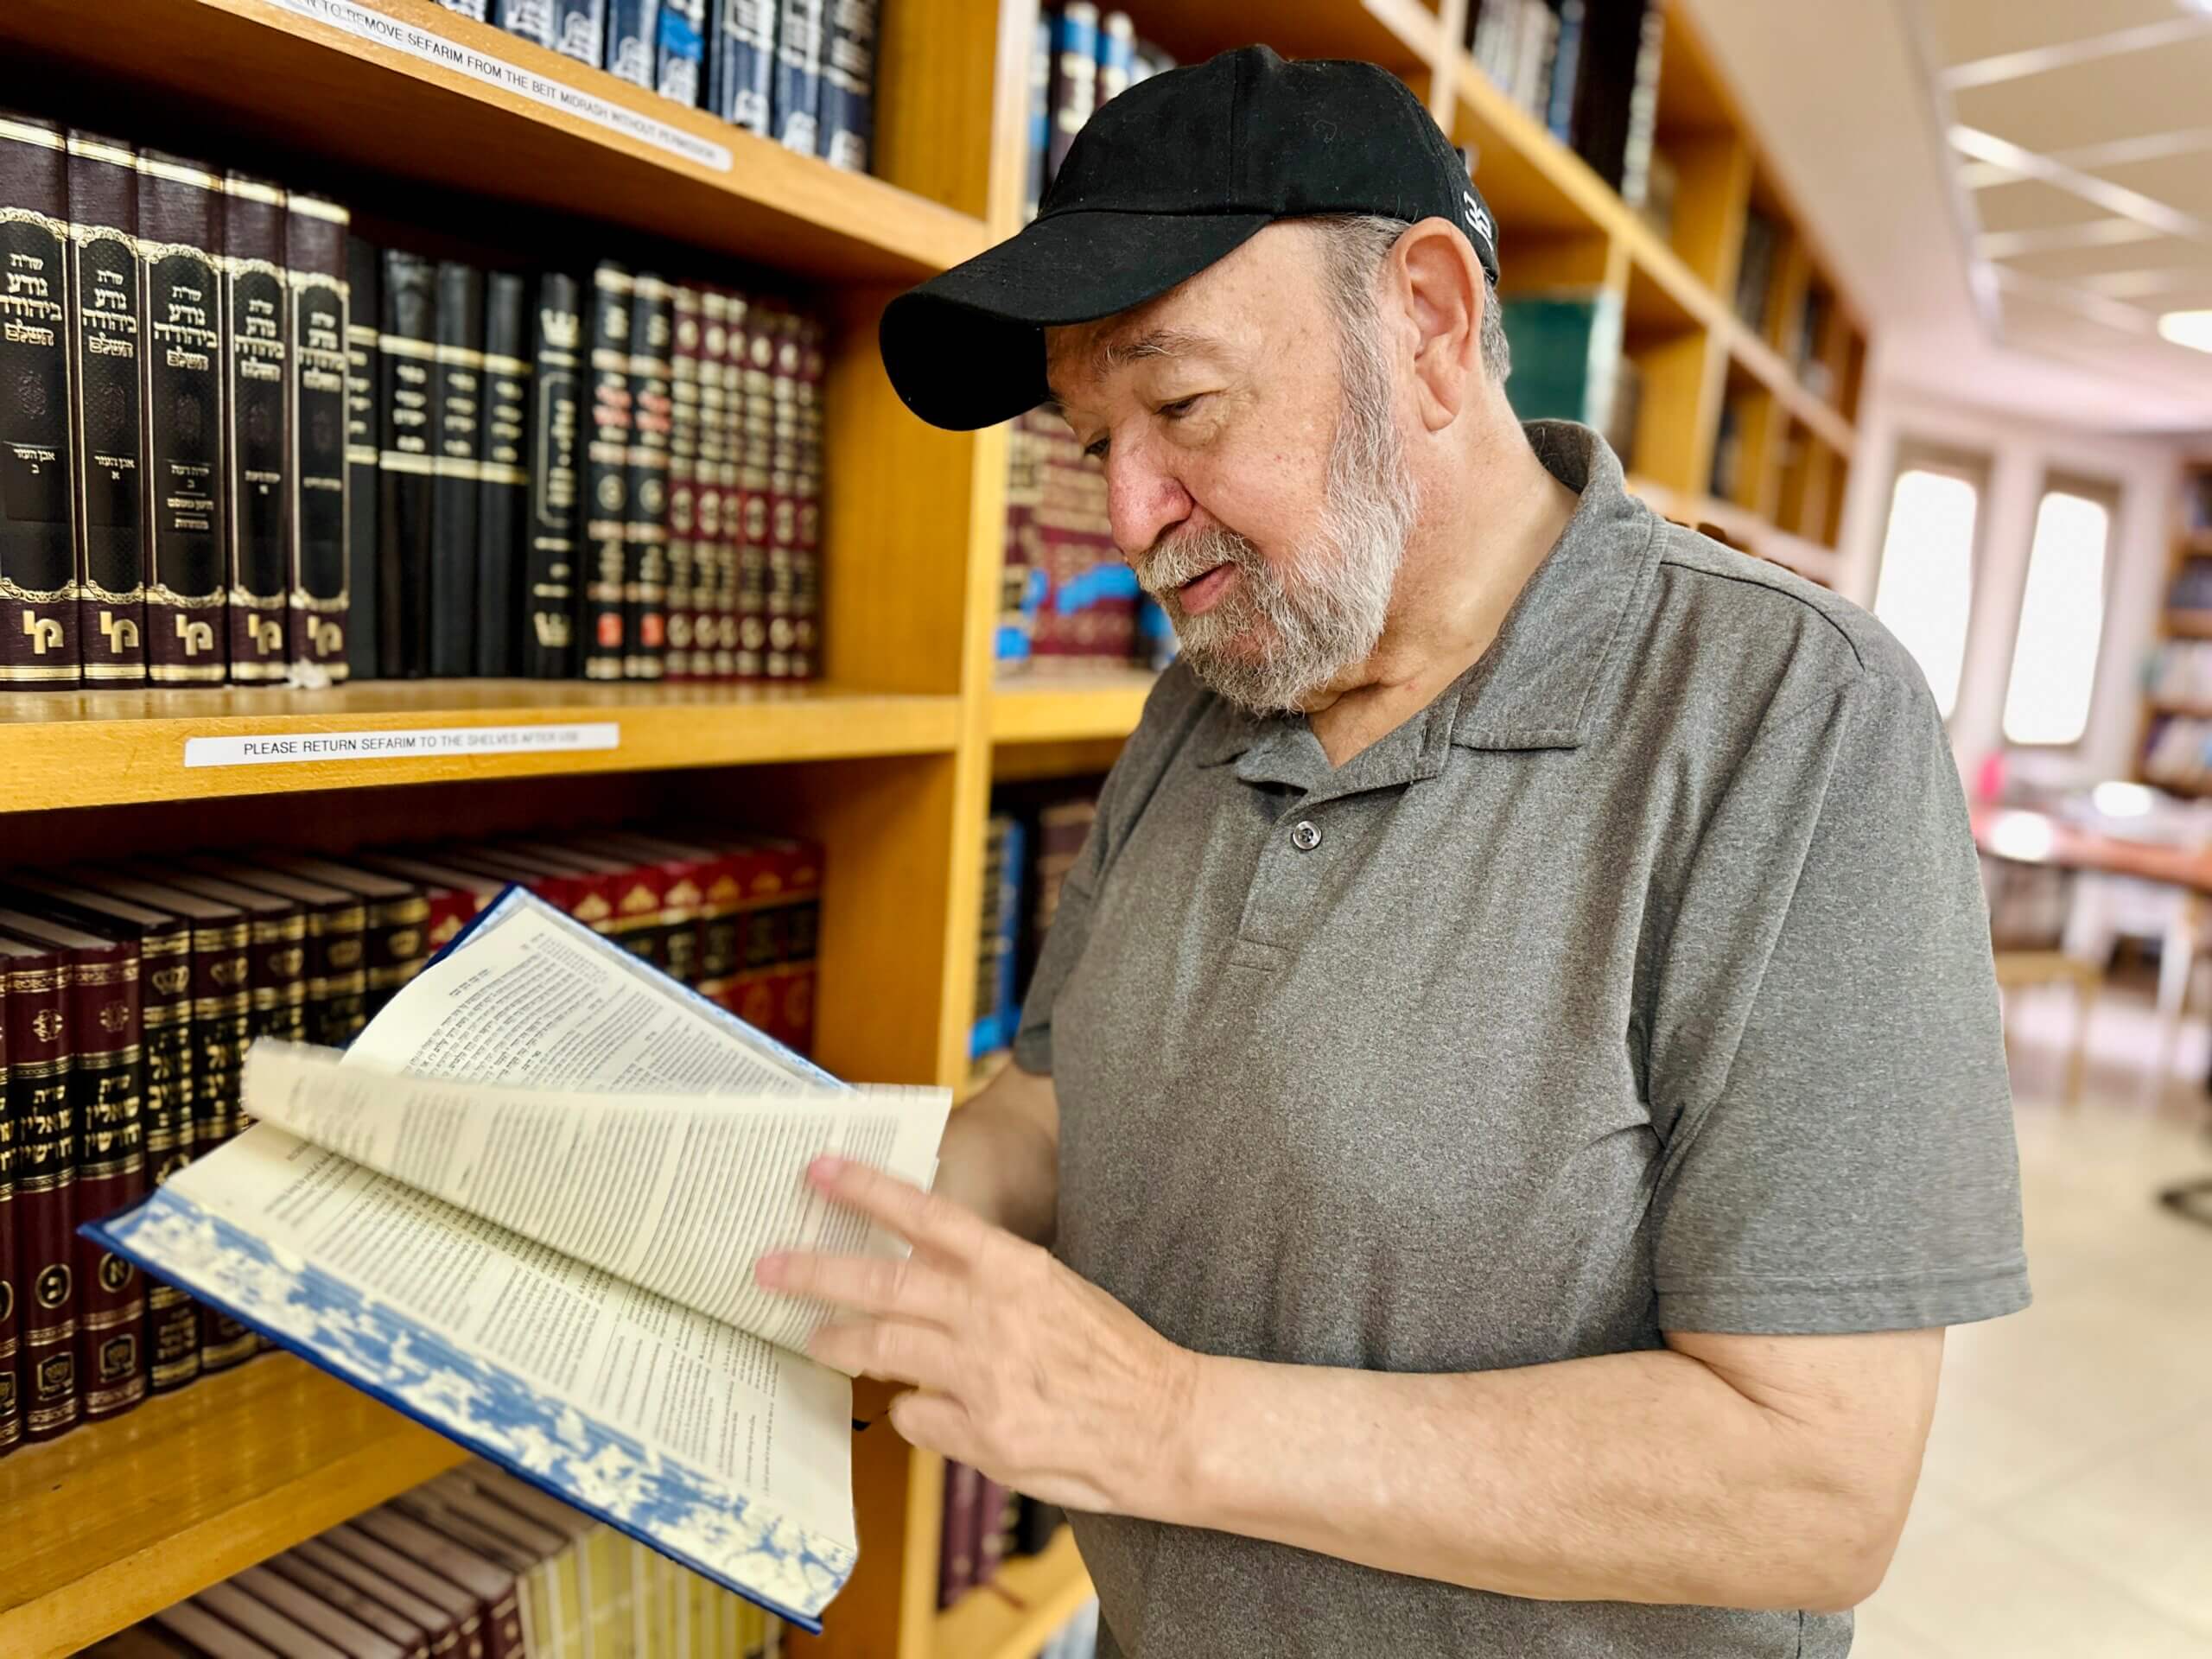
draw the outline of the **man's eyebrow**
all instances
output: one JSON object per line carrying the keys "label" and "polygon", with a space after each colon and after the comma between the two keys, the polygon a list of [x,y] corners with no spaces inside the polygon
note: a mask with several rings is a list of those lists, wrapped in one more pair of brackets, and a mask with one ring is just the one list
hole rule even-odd
{"label": "man's eyebrow", "polygon": [[1162,327],[1128,340],[1107,339],[1093,350],[1090,367],[1099,376],[1145,359],[1219,354],[1223,345],[1215,337]]}

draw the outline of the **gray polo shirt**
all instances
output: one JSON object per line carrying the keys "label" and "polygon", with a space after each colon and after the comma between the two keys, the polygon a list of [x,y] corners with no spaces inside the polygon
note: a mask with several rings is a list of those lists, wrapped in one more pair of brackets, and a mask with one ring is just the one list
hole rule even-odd
{"label": "gray polo shirt", "polygon": [[[1823,590],[1662,521],[1624,493],[1618,461],[1587,429],[1550,422],[1529,428],[1539,455],[1581,501],[1484,658],[1403,727],[1333,770],[1303,719],[1250,720],[1171,668],[1104,789],[1093,835],[1067,880],[1015,1047],[1023,1067],[1053,1074],[1062,1116],[1058,1254],[1175,1342],[1212,1355],[1387,1370],[1461,1373],[1658,1346],[1662,1331],[1808,1334],[1945,1325],[2012,1313],[2027,1302],[2013,1133],[1984,906],[1957,776],[1940,719],[1917,668],[1878,623]],[[1387,1653],[1530,1659],[1834,1659],[1849,1649],[1850,1617],[1523,1600],[1389,1573],[1268,1542],[1116,1517],[1077,1516],[1077,1535],[1103,1603],[1103,1654],[1160,1659]]]}

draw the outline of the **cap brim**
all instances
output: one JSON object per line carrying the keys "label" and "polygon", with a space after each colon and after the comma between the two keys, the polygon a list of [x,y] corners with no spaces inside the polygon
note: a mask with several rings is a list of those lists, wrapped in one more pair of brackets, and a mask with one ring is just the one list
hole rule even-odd
{"label": "cap brim", "polygon": [[920,418],[940,428],[967,431],[1012,418],[1047,400],[1043,328],[1107,317],[1156,297],[1226,256],[1274,219],[1267,213],[1177,214],[1069,211],[1040,219],[1008,240],[895,298],[886,309],[880,327],[880,346],[889,378],[904,403]]}

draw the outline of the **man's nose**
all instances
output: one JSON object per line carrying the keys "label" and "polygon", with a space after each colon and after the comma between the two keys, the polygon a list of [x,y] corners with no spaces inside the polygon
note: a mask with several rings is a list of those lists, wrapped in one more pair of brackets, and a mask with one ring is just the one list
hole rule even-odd
{"label": "man's nose", "polygon": [[1125,556],[1135,559],[1192,513],[1192,499],[1172,472],[1160,466],[1143,448],[1110,451],[1106,464],[1110,526],[1115,542]]}

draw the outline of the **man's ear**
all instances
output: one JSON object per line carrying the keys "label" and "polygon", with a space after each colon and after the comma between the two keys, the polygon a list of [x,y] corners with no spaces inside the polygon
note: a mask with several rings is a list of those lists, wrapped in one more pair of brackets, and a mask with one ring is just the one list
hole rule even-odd
{"label": "man's ear", "polygon": [[1409,227],[1393,246],[1390,256],[1392,276],[1413,331],[1413,382],[1418,412],[1426,428],[1434,432],[1453,423],[1471,399],[1481,373],[1479,337],[1483,306],[1496,303],[1471,244],[1449,219],[1433,216]]}

